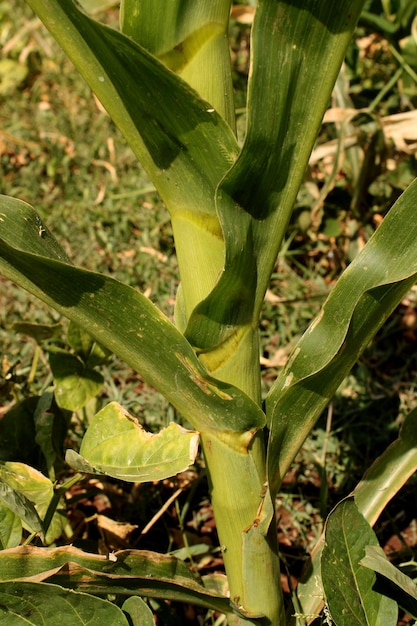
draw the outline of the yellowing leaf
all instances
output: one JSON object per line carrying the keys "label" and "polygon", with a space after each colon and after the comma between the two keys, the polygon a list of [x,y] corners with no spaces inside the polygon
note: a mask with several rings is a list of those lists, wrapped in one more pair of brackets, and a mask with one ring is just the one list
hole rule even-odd
{"label": "yellowing leaf", "polygon": [[[19,503],[9,507],[19,516],[22,522],[23,526],[31,532],[40,532],[39,521],[44,519],[54,493],[53,485],[50,479],[34,468],[26,464],[18,462],[6,462],[0,466],[0,484],[6,489],[12,490],[15,495],[15,499],[20,496]],[[63,527],[63,520],[59,514],[55,513],[53,517],[45,538],[46,543],[51,543],[62,533]],[[35,519],[33,515],[33,506],[39,518]]]}
{"label": "yellowing leaf", "polygon": [[184,470],[194,462],[197,453],[199,436],[197,432],[186,430],[174,422],[157,434],[152,434],[144,430],[137,420],[128,414],[118,403],[112,402],[94,416],[84,437],[79,455],[69,449],[67,453],[67,462],[77,470],[104,473],[113,477],[133,482],[155,481],[172,476]]}

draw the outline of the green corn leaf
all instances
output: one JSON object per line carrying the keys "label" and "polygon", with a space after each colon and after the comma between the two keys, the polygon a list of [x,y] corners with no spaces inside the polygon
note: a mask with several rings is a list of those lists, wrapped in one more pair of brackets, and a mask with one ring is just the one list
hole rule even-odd
{"label": "green corn leaf", "polygon": [[252,65],[248,88],[247,133],[241,154],[218,187],[217,206],[226,244],[226,265],[220,279],[207,299],[198,305],[190,320],[186,334],[192,345],[204,350],[219,346],[238,331],[235,327],[257,322],[264,295],[313,146],[337,76],[363,4],[363,0],[352,0],[340,3],[329,0],[309,4],[311,8],[305,8],[305,3],[261,0],[257,4],[252,36]]}
{"label": "green corn leaf", "polygon": [[112,626],[128,626],[129,622],[121,609],[109,602],[92,596],[64,589],[56,585],[42,583],[20,582],[0,583],[0,621],[5,626],[54,626],[58,623],[76,626],[99,626],[105,624]]}
{"label": "green corn leaf", "polygon": [[40,582],[50,580],[63,586],[68,585],[86,593],[102,594],[104,584],[109,592],[126,596],[147,596],[186,602],[228,613],[232,611],[227,597],[217,591],[205,586],[204,581],[198,574],[191,571],[186,564],[174,557],[147,551],[129,550],[115,552],[110,558],[95,554],[89,554],[71,546],[46,549],[29,546],[0,551],[0,580],[5,581],[19,580]]}
{"label": "green corn leaf", "polygon": [[[218,381],[210,377],[183,336],[153,304],[136,290],[104,276],[77,268],[62,259],[61,250],[47,229],[40,235],[34,210],[26,203],[2,196],[0,200],[0,271],[8,277],[88,331],[95,340],[122,358],[170,401],[197,430],[235,431],[241,433],[262,427],[265,419],[262,410],[242,392],[230,385]],[[239,437],[240,445],[248,446],[253,434],[249,432]]]}
{"label": "green corn leaf", "polygon": [[415,582],[391,563],[387,558],[383,550],[380,546],[367,546],[365,557],[361,560],[360,564],[374,571],[392,584],[395,590],[394,597],[405,610],[415,618],[417,617],[417,587]]}
{"label": "green corn leaf", "polygon": [[375,578],[375,573],[359,563],[365,556],[366,546],[377,546],[378,542],[374,532],[358,510],[352,499],[341,502],[330,515],[326,524],[325,539],[321,562],[322,579],[327,603],[332,619],[336,626],[395,626],[397,622],[397,615],[398,611],[396,602],[374,590]]}
{"label": "green corn leaf", "polygon": [[371,525],[375,523],[389,501],[395,496],[405,483],[417,470],[417,409],[413,409],[406,417],[400,431],[398,439],[389,446],[380,457],[376,459],[354,490],[355,501],[360,511]]}
{"label": "green corn leaf", "polygon": [[144,430],[137,421],[115,402],[111,402],[93,417],[82,442],[80,450],[81,463],[77,464],[78,455],[71,451],[67,451],[67,462],[78,470],[84,471],[90,465],[90,472],[104,473],[113,477],[132,482],[158,481],[183,471],[194,462],[198,449],[198,434],[184,429],[173,422],[166,428],[154,435]]}
{"label": "green corn leaf", "polygon": [[272,490],[277,488],[295,456],[323,409],[373,336],[416,281],[417,271],[417,179],[401,196],[367,244],[341,277],[327,299],[318,318],[314,321],[296,346],[288,362],[270,391],[266,400],[267,413],[271,431],[268,452],[268,466]]}
{"label": "green corn leaf", "polygon": [[223,238],[215,206],[215,190],[219,182],[234,161],[238,153],[238,145],[230,127],[212,105],[203,99],[183,80],[168,69],[144,48],[129,37],[97,22],[82,12],[73,0],[26,0],[61,46],[102,103],[148,173],[171,215],[181,277],[184,287],[187,316],[197,303],[210,291],[224,262]]}
{"label": "green corn leaf", "polygon": [[90,18],[71,0],[26,0],[56,39],[100,100],[124,135],[142,164],[149,173],[162,197],[168,196],[168,207],[197,211],[198,207],[205,207],[209,195],[210,213],[214,214],[213,189],[236,157],[237,145],[233,133],[218,114],[182,80],[129,37]]}
{"label": "green corn leaf", "polygon": [[122,31],[132,38],[162,61],[168,67],[183,78],[206,100],[212,104],[233,129],[235,125],[235,118],[229,47],[227,33],[231,0],[214,0],[204,3],[193,0],[172,0],[168,3],[162,3],[158,0],[143,0],[139,3],[134,0],[121,0],[121,23]]}

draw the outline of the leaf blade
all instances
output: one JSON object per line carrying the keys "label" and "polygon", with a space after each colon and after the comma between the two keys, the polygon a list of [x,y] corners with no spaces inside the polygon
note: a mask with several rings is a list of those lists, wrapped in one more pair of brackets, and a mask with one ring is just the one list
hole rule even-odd
{"label": "leaf blade", "polygon": [[[188,468],[195,460],[198,449],[198,433],[187,431],[173,422],[154,436],[147,432],[118,403],[112,402],[93,417],[85,434],[80,449],[80,456],[96,470],[116,478],[132,482],[158,481],[172,476]],[[75,469],[82,469],[73,462]]]}
{"label": "leaf blade", "polygon": [[369,568],[386,579],[393,584],[395,589],[399,592],[397,600],[400,605],[415,618],[417,614],[417,587],[414,581],[391,563],[387,558],[381,547],[377,546],[367,546],[365,557],[361,560],[361,564],[365,567]]}
{"label": "leaf blade", "polygon": [[375,574],[359,563],[365,554],[366,545],[378,545],[377,539],[371,528],[357,509],[351,498],[339,504],[330,515],[326,523],[325,542],[322,554],[321,564],[323,585],[327,602],[332,618],[337,626],[394,626],[397,622],[397,606],[394,601],[374,591]]}
{"label": "leaf blade", "polygon": [[27,0],[29,4],[61,46],[108,111],[110,115],[125,136],[135,153],[150,175],[159,192],[172,210],[177,207],[194,212],[200,207],[210,206],[209,213],[215,216],[212,193],[220,178],[233,161],[237,152],[237,143],[230,129],[218,114],[209,110],[210,106],[182,80],[130,38],[92,19],[80,10],[72,0]]}
{"label": "leaf blade", "polygon": [[[4,503],[21,519],[23,526],[31,532],[43,533],[43,523],[50,503],[54,494],[53,484],[51,480],[34,468],[23,463],[10,461],[0,465],[0,476],[2,491],[0,496]],[[45,541],[51,543],[62,534],[64,520],[59,514],[55,512],[46,534]]]}
{"label": "leaf blade", "polygon": [[[373,526],[383,510],[409,478],[417,469],[417,408],[407,415],[400,431],[399,437],[373,463],[355,489],[353,494],[357,507],[368,523]],[[312,552],[309,567],[305,571],[297,586],[296,592],[301,612],[308,615],[321,613],[323,605],[323,591],[320,576],[320,561],[324,538],[323,533]]]}
{"label": "leaf blade", "polygon": [[193,346],[204,350],[217,349],[234,331],[233,326],[257,323],[264,296],[309,158],[315,140],[346,50],[362,7],[364,0],[351,0],[340,5],[328,0],[316,3],[280,2],[273,0],[260,0],[257,5],[252,34],[251,72],[248,87],[248,123],[244,145],[236,161],[223,178],[217,190],[216,204],[225,240],[226,254],[224,271],[210,294],[197,306],[190,319],[186,334]]}
{"label": "leaf blade", "polygon": [[375,523],[388,502],[395,496],[409,478],[417,469],[417,408],[408,413],[400,429],[399,437],[385,450],[383,454],[374,461],[354,490],[355,501],[360,511],[371,525]]}
{"label": "leaf blade", "polygon": [[0,551],[0,580],[5,581],[21,580],[26,581],[34,580],[39,581],[50,580],[62,586],[68,586],[87,593],[99,594],[103,592],[103,587],[125,596],[135,595],[171,599],[192,603],[226,613],[232,612],[228,598],[217,591],[205,586],[199,575],[191,571],[185,563],[172,556],[164,555],[147,551],[131,550],[118,551],[112,555],[112,561],[103,555],[89,554],[71,546],[47,549],[30,546],[20,546],[13,549]]}
{"label": "leaf blade", "polygon": [[24,202],[0,196],[0,271],[67,317],[87,330],[98,343],[106,347],[123,359],[166,397],[198,431],[211,430],[242,433],[241,444],[247,446],[253,435],[253,430],[263,426],[265,419],[263,412],[252,400],[237,388],[212,378],[207,372],[184,337],[150,301],[137,291],[111,278],[81,269],[63,261],[58,244],[54,243],[52,236],[39,237],[34,210]]}
{"label": "leaf blade", "polygon": [[[74,0],[27,0],[29,4],[61,46],[104,106],[149,175],[171,215],[181,277],[184,286],[185,300],[188,315],[194,307],[211,289],[222,267],[224,259],[223,237],[216,211],[214,197],[217,184],[234,161],[238,153],[238,145],[232,130],[210,103],[201,98],[185,81],[169,70],[155,57],[129,37],[97,22],[82,12]],[[227,44],[222,34],[218,42],[223,49],[221,56],[224,60]],[[197,258],[198,264],[192,265]]]}
{"label": "leaf blade", "polygon": [[417,180],[415,180],[397,201],[368,243],[343,274],[325,302],[319,315],[300,340],[266,398],[266,408],[271,431],[268,447],[268,470],[273,491],[279,486],[295,455],[326,405],[367,344],[414,283],[417,276],[417,221],[412,217],[417,215]]}
{"label": "leaf blade", "polygon": [[2,622],[5,626],[23,624],[52,626],[59,622],[63,624],[70,624],[74,626],[100,626],[104,623],[114,626],[128,626],[128,622],[122,611],[115,605],[107,601],[84,594],[64,589],[58,586],[44,583],[13,582],[11,583],[0,583],[0,614]]}
{"label": "leaf blade", "polygon": [[0,501],[0,550],[16,547],[20,544],[22,536],[22,526],[20,518],[17,514],[12,511],[9,507],[4,505],[2,501]]}
{"label": "leaf blade", "polygon": [[143,600],[137,596],[132,596],[125,601],[122,606],[122,610],[129,615],[129,617],[132,622],[132,626],[154,626],[155,623],[153,617],[152,613],[149,608]]}
{"label": "leaf blade", "polygon": [[[212,104],[234,130],[235,124],[235,116],[231,75],[230,57],[227,34],[231,0],[213,0],[209,3],[197,4],[192,0],[176,0],[166,5],[154,0],[144,0],[139,5],[133,0],[122,0],[120,21],[122,30],[156,56],[173,71],[181,76],[206,100]],[[208,67],[212,68],[210,72],[204,71]]]}
{"label": "leaf blade", "polygon": [[49,355],[49,361],[54,381],[54,393],[57,405],[61,408],[71,411],[77,411],[84,407],[90,399],[98,395],[104,384],[104,378],[99,372],[86,366],[80,358],[62,349],[56,348],[50,350]]}

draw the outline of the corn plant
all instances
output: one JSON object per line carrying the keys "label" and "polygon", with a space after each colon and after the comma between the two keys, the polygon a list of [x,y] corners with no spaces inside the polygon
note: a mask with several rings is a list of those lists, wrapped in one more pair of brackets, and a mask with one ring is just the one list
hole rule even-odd
{"label": "corn plant", "polygon": [[[373,589],[377,571],[403,589],[376,547],[372,527],[382,509],[416,468],[415,415],[412,411],[397,443],[372,467],[355,492],[355,499],[343,502],[329,518],[326,537],[319,543],[309,569],[286,612],[281,588],[274,501],[284,476],[322,412],[370,340],[413,285],[417,275],[417,180],[403,193],[364,248],[341,276],[316,318],[300,340],[266,397],[262,400],[258,328],[263,301],[317,134],[365,0],[258,0],[251,34],[251,64],[248,82],[246,134],[242,147],[237,140],[228,41],[229,0],[120,0],[120,31],[94,20],[74,0],[27,0],[101,101],[149,175],[171,216],[181,283],[177,294],[174,325],[142,293],[109,277],[75,267],[34,210],[20,200],[2,196],[0,207],[0,271],[88,332],[94,340],[123,359],[168,399],[194,431],[173,424],[151,437],[120,407],[112,402],[93,418],[78,452],[68,450],[67,461],[75,469],[137,482],[169,477],[195,461],[199,441],[209,477],[210,492],[228,583],[222,590],[209,578],[202,580],[172,557],[123,550],[110,560],[69,548],[14,547],[2,552],[1,606],[6,616],[32,606],[47,619],[55,618],[62,605],[81,608],[72,624],[85,623],[82,611],[113,624],[138,624],[153,624],[149,608],[138,598],[143,595],[191,602],[225,613],[230,624],[278,625],[311,623],[325,605],[336,624],[397,624],[397,602]],[[46,520],[28,520],[28,498],[15,476],[19,468],[6,464],[2,469],[2,503],[44,533]],[[128,598],[121,608],[97,597],[110,593]]]}

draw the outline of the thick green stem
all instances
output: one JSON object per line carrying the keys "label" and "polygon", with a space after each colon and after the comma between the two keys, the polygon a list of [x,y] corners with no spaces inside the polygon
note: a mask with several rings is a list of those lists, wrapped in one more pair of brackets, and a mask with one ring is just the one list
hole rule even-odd
{"label": "thick green stem", "polygon": [[[202,433],[201,439],[210,485],[211,498],[220,543],[222,547],[226,572],[229,584],[231,603],[246,616],[232,625],[251,623],[266,626],[281,626],[285,624],[284,606],[280,578],[280,571],[274,508],[267,485],[264,436],[262,431],[257,431],[248,448],[239,446],[238,436],[233,433]],[[219,348],[200,356],[203,363],[216,378],[232,384],[241,389],[259,404],[261,400],[258,329],[252,326],[236,329],[235,334]]]}
{"label": "thick green stem", "polygon": [[202,435],[202,443],[209,476],[212,502],[229,585],[231,603],[243,616],[241,624],[249,623],[266,625],[281,626],[285,625],[282,591],[280,585],[280,573],[274,510],[264,479],[265,473],[264,445],[262,432],[258,432],[251,443],[249,449],[239,449],[232,435],[225,442],[208,433]]}
{"label": "thick green stem", "polygon": [[[192,219],[189,215],[180,212],[172,217],[172,224],[182,288],[184,322],[179,324],[180,329],[184,331],[188,319],[195,306],[208,295],[216,281],[223,267],[224,261],[224,243],[219,224],[214,218],[207,217],[206,223],[200,224],[196,219]],[[177,307],[181,305],[177,301]]]}
{"label": "thick green stem", "polygon": [[[223,549],[232,602],[243,623],[283,626],[284,618],[274,508],[266,486],[266,466],[263,433],[255,433],[248,449],[238,433],[202,432],[202,442],[210,483],[213,507],[219,536]],[[231,0],[214,0],[210,3],[187,1],[163,6],[154,0],[145,0],[139,5],[132,0],[122,0],[122,29],[143,45],[186,81],[219,112],[234,131],[235,125],[234,107],[227,31]],[[171,213],[182,286],[176,307],[176,323],[183,331],[193,310],[210,292],[222,271],[225,259],[224,238],[214,204],[207,203],[205,211],[193,212],[170,205],[169,198],[165,200]],[[250,319],[234,328],[226,340],[212,350],[198,356],[212,375],[239,388],[259,404],[261,399],[257,320]],[[157,30],[149,27],[153,24],[159,24]],[[172,12],[167,20],[166,10]]]}
{"label": "thick green stem", "polygon": [[[265,445],[262,431],[257,431],[248,447],[240,443],[239,435],[232,433],[202,433],[202,444],[209,478],[212,504],[229,584],[231,602],[239,612],[245,615],[236,623],[281,626],[285,625],[283,598],[280,583],[280,571],[274,506],[267,487],[266,477]],[[257,402],[261,402],[259,356],[259,335],[257,327],[251,326],[236,331],[237,345],[225,347],[201,356],[206,366],[217,377],[239,387]]]}

